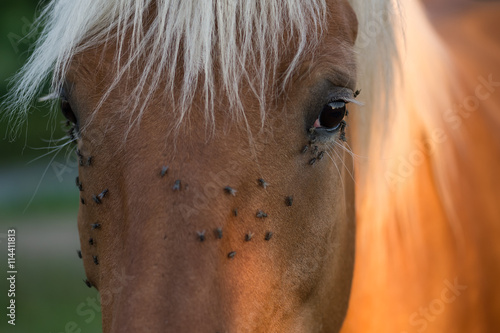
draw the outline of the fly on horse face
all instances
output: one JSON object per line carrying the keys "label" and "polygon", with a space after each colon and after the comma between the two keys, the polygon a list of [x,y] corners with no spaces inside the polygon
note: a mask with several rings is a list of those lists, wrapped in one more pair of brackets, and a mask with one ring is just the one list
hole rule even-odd
{"label": "fly on horse face", "polygon": [[[87,276],[84,282],[100,290],[104,332],[340,332],[350,303],[344,332],[422,332],[458,332],[487,331],[500,325],[492,314],[500,308],[500,299],[485,291],[500,274],[498,267],[490,275],[481,270],[481,264],[492,264],[500,257],[498,245],[480,259],[478,237],[469,237],[472,215],[467,215],[465,196],[453,191],[464,162],[455,149],[460,145],[478,160],[499,147],[487,144],[492,136],[477,113],[473,130],[463,120],[457,130],[441,115],[451,102],[451,94],[468,90],[451,84],[455,68],[444,60],[448,53],[426,19],[419,4],[411,0],[403,5],[391,0],[244,0],[141,1],[113,0],[52,0],[41,15],[46,27],[29,62],[19,74],[9,101],[13,112],[24,114],[46,78],[51,76],[51,97],[60,101],[60,109],[71,125],[69,140],[74,142],[80,163],[77,184],[81,198],[78,220],[82,257]],[[482,224],[478,233],[494,237],[500,232],[489,222],[499,217],[489,185],[471,176],[460,184],[485,191],[480,203],[473,203]],[[466,133],[482,131],[483,152],[467,149]],[[431,312],[441,294],[452,300],[440,318]],[[491,306],[479,319],[465,320],[469,306]],[[356,269],[353,282],[355,235],[357,240]],[[486,75],[489,94],[496,81]],[[488,111],[498,98],[491,98],[484,107]],[[493,158],[488,168],[499,167],[498,158]],[[447,170],[448,161],[458,163]],[[432,309],[422,314],[418,307]],[[470,170],[480,170],[470,162]]]}

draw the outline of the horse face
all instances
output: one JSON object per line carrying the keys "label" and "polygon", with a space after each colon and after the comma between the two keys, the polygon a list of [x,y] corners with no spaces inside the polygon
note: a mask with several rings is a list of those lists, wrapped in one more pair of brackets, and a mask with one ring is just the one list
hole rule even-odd
{"label": "horse face", "polygon": [[[354,203],[351,161],[341,140],[344,131],[342,102],[354,91],[355,69],[352,49],[356,33],[356,17],[345,1],[331,1],[327,27],[313,58],[305,59],[283,94],[270,94],[264,125],[259,110],[259,101],[243,82],[241,101],[246,119],[230,118],[226,98],[216,99],[214,106],[214,127],[207,126],[207,120],[202,111],[205,100],[198,87],[193,87],[194,98],[188,114],[178,128],[172,129],[179,119],[173,107],[175,96],[160,90],[151,97],[142,114],[126,111],[140,71],[126,75],[94,113],[114,73],[115,50],[111,48],[87,51],[74,58],[66,83],[64,111],[79,127],[78,153],[80,157],[79,181],[83,190],[78,222],[84,264],[88,279],[101,293],[104,332],[164,331],[173,332],[334,332],[339,330],[347,308],[352,274],[354,239]],[[216,96],[224,96],[223,87],[216,88]],[[292,58],[284,56],[282,64],[285,68]]]}

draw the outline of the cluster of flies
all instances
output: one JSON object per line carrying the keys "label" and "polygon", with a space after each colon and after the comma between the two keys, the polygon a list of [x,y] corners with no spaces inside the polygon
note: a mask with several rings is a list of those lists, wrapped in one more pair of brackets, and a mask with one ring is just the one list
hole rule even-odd
{"label": "cluster of flies", "polygon": [[309,144],[304,146],[301,151],[302,154],[306,154],[310,149],[311,153],[314,157],[310,159],[308,163],[309,165],[313,165],[317,162],[323,159],[325,154],[325,151],[319,151],[319,147],[317,145],[313,145],[316,143],[316,138],[314,137],[313,136],[309,142]]}
{"label": "cluster of flies", "polygon": [[67,137],[71,143],[76,144],[79,137],[80,136],[79,131],[77,125],[69,120],[66,120],[65,126],[68,128],[67,132]]}
{"label": "cluster of flies", "polygon": [[[76,151],[78,157],[80,166],[91,166],[93,160],[92,156],[85,157],[78,148]],[[98,194],[93,194],[92,197],[93,202],[98,205],[102,204],[104,198],[108,195],[109,189],[106,188]],[[84,191],[84,186],[77,175],[75,183],[80,192]],[[91,231],[101,229],[101,224],[97,222],[90,225]],[[92,257],[94,265],[99,265],[99,260],[97,255],[93,255]],[[94,238],[90,237],[88,241],[90,246],[94,246],[96,243]],[[89,288],[93,286],[87,278],[84,281]],[[87,204],[86,203],[85,199],[81,196],[80,200],[83,205]],[[77,252],[79,258],[82,259],[82,253],[79,249]],[[75,131],[70,130],[72,134]]]}
{"label": "cluster of flies", "polygon": [[[313,165],[324,158],[325,151],[319,151],[319,147],[316,144],[317,140],[314,131],[313,127],[310,132],[311,136],[309,143],[302,148],[301,153],[305,154],[310,150],[314,157],[309,160],[309,165]],[[85,158],[78,148],[76,151],[80,166],[91,166],[93,158],[91,155]],[[78,138],[78,131],[75,125],[68,130],[68,135],[71,142],[75,143]],[[108,193],[108,189],[104,189],[99,195],[92,195],[93,201],[97,204],[102,204],[102,201]],[[339,139],[345,142],[346,138],[345,133],[346,123],[343,119],[340,124],[339,133]],[[236,196],[237,190],[230,186],[226,186],[222,189],[227,195]],[[221,227],[214,229],[215,238],[219,240],[223,238],[223,231]],[[200,242],[206,241],[206,230],[202,231],[197,231],[197,237]],[[260,178],[256,181],[264,190],[270,185],[264,179]],[[181,180],[176,179],[172,188],[175,191],[181,191]],[[256,214],[257,218],[262,219],[267,218],[268,214],[259,209]],[[289,207],[293,205],[293,196],[287,196],[285,199],[285,205]],[[162,178],[168,173],[169,167],[164,165],[159,173]],[[244,238],[245,242],[250,242],[253,238],[254,234],[251,232],[247,232]],[[271,240],[274,232],[266,231],[264,238],[265,242]],[[83,186],[78,177],[76,177],[76,185],[81,193],[83,190]],[[91,230],[100,229],[101,223],[95,223],[91,225]],[[236,256],[236,251],[230,251],[227,256],[230,260]],[[94,240],[91,236],[88,241],[90,246],[96,245]],[[97,256],[92,256],[95,265],[99,265],[99,261]],[[84,281],[89,288],[93,287],[91,283],[87,278]],[[238,215],[238,210],[236,207],[232,212],[236,218]],[[355,99],[359,94],[359,89],[353,94]],[[77,252],[79,258],[82,259],[82,254],[79,249]],[[82,196],[81,203],[85,205],[85,201]]]}
{"label": "cluster of flies", "polygon": [[[207,234],[205,229],[201,231],[196,231],[196,235],[199,242],[204,242],[207,238]],[[227,194],[231,196],[236,196],[237,190],[230,186],[226,186],[221,189]],[[223,238],[223,231],[222,227],[217,227],[214,231],[215,239],[219,240]],[[266,189],[270,184],[260,177],[257,181],[258,185],[265,189]],[[177,179],[172,187],[173,191],[181,191],[181,180]],[[256,218],[262,219],[267,218],[268,214],[261,210],[258,210],[256,214]],[[169,168],[168,166],[164,166],[161,168],[160,175],[161,177],[165,177],[167,175]],[[245,234],[244,240],[248,242],[252,240],[254,235],[251,231]],[[293,202],[293,197],[288,195],[285,199],[286,206],[292,206]],[[274,232],[268,231],[264,235],[264,240],[267,241],[271,240]],[[236,254],[236,251],[230,251],[227,256],[230,259],[234,258]],[[232,210],[232,214],[236,217],[238,216],[238,209],[236,208]]]}
{"label": "cluster of flies", "polygon": [[[309,161],[308,164],[312,166],[323,159],[326,151],[319,151],[319,146],[315,144],[317,143],[317,139],[315,133],[316,129],[313,127],[309,130],[310,136],[311,134],[308,144],[303,146],[301,150],[301,154],[306,154],[309,150],[313,156]],[[343,119],[339,126],[339,140],[346,142],[345,131],[347,124]],[[347,109],[346,114],[347,116]]]}
{"label": "cluster of flies", "polygon": [[[93,161],[93,156],[87,156],[86,158],[78,148],[76,151],[77,158],[78,156],[79,165],[83,167],[87,166],[87,167],[92,165]],[[106,194],[108,190],[107,189],[98,195],[93,195],[92,198],[95,202],[99,204],[102,199]],[[79,178],[80,177],[76,177],[76,185],[80,192],[83,192],[83,185]],[[86,203],[85,199],[81,196],[80,200],[83,205],[87,204]]]}
{"label": "cluster of flies", "polygon": [[[108,193],[109,189],[104,189],[99,195],[92,195],[92,199],[96,204],[100,205]],[[86,165],[90,166],[92,162],[92,158],[91,156],[87,158],[87,164],[83,163],[84,157],[78,149],[77,154],[82,166]],[[230,186],[225,186],[223,190],[227,195],[236,196],[237,190]],[[221,227],[219,227],[214,230],[215,238],[219,240],[223,238],[223,231]],[[201,231],[197,231],[197,237],[200,242],[204,242],[206,239],[206,230]],[[267,189],[270,184],[260,177],[257,182],[263,189]],[[175,180],[172,189],[175,191],[180,191],[181,187],[181,180]],[[261,210],[258,210],[256,214],[257,218],[262,219],[267,218],[268,214]],[[285,199],[285,205],[289,207],[293,205],[293,197],[288,195]],[[251,232],[246,233],[244,238],[245,242],[250,242],[255,235]],[[163,166],[160,172],[160,176],[163,177],[168,174],[169,166]],[[273,236],[273,232],[267,231],[264,236],[264,241],[270,241]],[[78,177],[76,177],[76,185],[80,191],[83,191],[83,185]],[[91,231],[102,228],[100,223],[91,224]],[[236,251],[230,251],[227,256],[229,259],[233,259],[236,255]],[[90,246],[95,246],[95,240],[91,237],[88,242]],[[99,265],[99,261],[97,256],[92,256],[95,265]],[[236,208],[231,211],[236,218],[238,215],[238,209]],[[88,278],[83,281],[90,288],[92,285]],[[79,249],[77,252],[79,258],[82,259],[82,254]],[[81,199],[82,204],[86,204],[83,198]]]}

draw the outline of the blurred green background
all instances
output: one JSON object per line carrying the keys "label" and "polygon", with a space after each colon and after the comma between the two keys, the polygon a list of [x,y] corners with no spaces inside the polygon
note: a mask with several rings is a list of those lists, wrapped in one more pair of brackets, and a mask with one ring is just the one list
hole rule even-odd
{"label": "blurred green background", "polygon": [[[80,196],[74,182],[77,172],[75,153],[64,149],[55,154],[51,152],[56,144],[53,140],[64,137],[63,118],[60,114],[51,113],[47,107],[35,104],[14,143],[9,136],[10,126],[4,119],[0,123],[0,268],[2,272],[0,282],[0,332],[75,332],[101,332],[101,313],[87,305],[88,300],[99,298],[96,290],[87,288],[82,281],[85,277],[83,265],[76,252],[80,247],[77,232],[76,220]],[[8,88],[8,80],[26,61],[35,37],[28,34],[36,15],[47,1],[29,0],[2,0],[0,4],[0,96],[2,102]],[[8,289],[7,278],[7,232],[9,228],[16,228],[16,264],[17,268],[16,295],[16,326],[7,324]]]}

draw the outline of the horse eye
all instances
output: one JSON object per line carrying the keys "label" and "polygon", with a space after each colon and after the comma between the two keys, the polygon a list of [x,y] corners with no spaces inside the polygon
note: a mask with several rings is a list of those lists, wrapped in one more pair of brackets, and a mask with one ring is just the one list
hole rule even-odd
{"label": "horse eye", "polygon": [[60,106],[61,110],[62,113],[67,120],[74,124],[77,124],[77,119],[72,109],[70,104],[66,98],[62,97],[61,100]]}
{"label": "horse eye", "polygon": [[346,102],[339,100],[327,104],[324,106],[317,120],[320,127],[325,129],[329,131],[333,131],[337,129],[340,125],[346,113]]}

